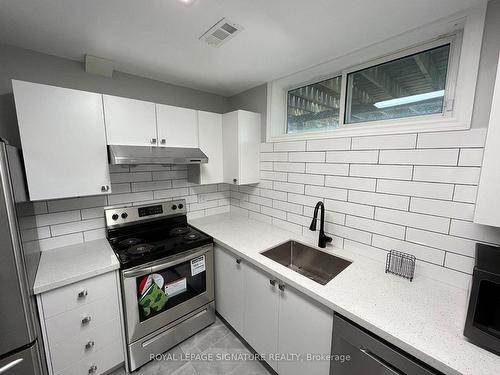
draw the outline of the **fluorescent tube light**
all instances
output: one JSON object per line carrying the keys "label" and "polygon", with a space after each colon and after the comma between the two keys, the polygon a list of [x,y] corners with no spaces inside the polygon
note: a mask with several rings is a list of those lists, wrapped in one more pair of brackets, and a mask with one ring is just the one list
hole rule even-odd
{"label": "fluorescent tube light", "polygon": [[398,98],[378,102],[374,103],[374,106],[380,109],[385,108],[397,106],[405,104],[413,103],[444,96],[445,90],[439,90],[437,91],[415,95]]}

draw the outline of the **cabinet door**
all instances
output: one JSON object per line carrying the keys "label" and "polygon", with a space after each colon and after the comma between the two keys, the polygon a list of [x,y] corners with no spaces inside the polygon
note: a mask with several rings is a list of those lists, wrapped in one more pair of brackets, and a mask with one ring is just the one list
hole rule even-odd
{"label": "cabinet door", "polygon": [[208,163],[199,165],[188,165],[188,177],[190,182],[201,184],[214,184],[223,182],[223,161],[222,138],[222,114],[199,111],[198,114],[199,140],[199,147],[208,156]]}
{"label": "cabinet door", "polygon": [[[244,264],[243,268],[245,283],[244,301],[245,301],[243,338],[248,342],[257,353],[268,355],[272,355],[278,352],[278,315],[279,293],[277,284],[274,286],[270,284],[272,277],[248,264]],[[277,363],[274,359],[268,358],[267,363],[277,372]]]}
{"label": "cabinet door", "polygon": [[500,62],[499,62],[491,109],[483,160],[474,217],[474,222],[481,224],[500,227],[500,201],[497,197],[500,189],[500,169],[497,162],[500,158]]}
{"label": "cabinet door", "polygon": [[104,111],[107,136],[107,143],[113,145],[147,145],[156,144],[156,122],[155,105],[154,103],[107,95],[103,95]]}
{"label": "cabinet door", "polygon": [[239,185],[259,183],[260,177],[260,126],[261,128],[260,114],[246,111],[238,111],[238,143],[239,165]]}
{"label": "cabinet door", "polygon": [[293,353],[301,354],[304,361],[280,361],[278,364],[278,373],[289,375],[328,375],[330,368],[330,361],[307,360],[307,353],[331,355],[331,344],[333,328],[333,312],[305,295],[291,288],[287,288],[281,294],[279,301],[279,337],[278,350],[280,354]]}
{"label": "cabinet door", "polygon": [[237,258],[219,246],[215,246],[214,251],[215,283],[215,292],[216,310],[240,335],[243,331],[244,287],[244,282],[242,268],[242,264],[237,262]]}
{"label": "cabinet door", "polygon": [[14,94],[28,186],[31,200],[38,200],[102,194],[112,192],[109,188],[110,182],[107,154],[102,99],[101,94],[87,92],[19,81],[13,81]]}
{"label": "cabinet door", "polygon": [[223,173],[224,182],[231,184],[239,184],[239,169],[238,124],[238,112],[234,111],[223,115]]}
{"label": "cabinet door", "polygon": [[185,147],[194,148],[199,147],[198,136],[198,130],[197,111],[190,109],[166,105],[156,104],[158,137],[160,146],[177,147]]}

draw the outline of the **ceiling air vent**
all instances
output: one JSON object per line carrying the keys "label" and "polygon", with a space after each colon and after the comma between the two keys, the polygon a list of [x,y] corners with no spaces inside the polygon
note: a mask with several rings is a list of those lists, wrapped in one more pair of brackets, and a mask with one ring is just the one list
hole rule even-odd
{"label": "ceiling air vent", "polygon": [[224,18],[221,20],[202,35],[199,39],[205,42],[214,47],[218,47],[232,38],[242,30],[242,27]]}

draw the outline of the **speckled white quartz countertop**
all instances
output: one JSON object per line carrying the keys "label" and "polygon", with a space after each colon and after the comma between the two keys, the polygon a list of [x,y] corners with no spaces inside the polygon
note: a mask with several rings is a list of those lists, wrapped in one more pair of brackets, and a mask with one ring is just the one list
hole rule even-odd
{"label": "speckled white quartz countertop", "polygon": [[462,333],[466,314],[467,292],[418,275],[412,282],[384,273],[384,264],[367,258],[356,252],[327,247],[328,252],[353,261],[353,263],[326,285],[321,285],[261,255],[260,252],[290,239],[310,243],[311,239],[306,239],[275,227],[236,214],[222,214],[191,220],[190,224],[214,237],[214,241],[238,255],[353,321],[445,374],[495,375],[500,373],[500,357],[467,342]]}
{"label": "speckled white quartz countertop", "polygon": [[95,276],[119,269],[119,262],[106,239],[101,239],[68,246],[42,252],[38,269],[34,285],[34,293],[38,294]]}

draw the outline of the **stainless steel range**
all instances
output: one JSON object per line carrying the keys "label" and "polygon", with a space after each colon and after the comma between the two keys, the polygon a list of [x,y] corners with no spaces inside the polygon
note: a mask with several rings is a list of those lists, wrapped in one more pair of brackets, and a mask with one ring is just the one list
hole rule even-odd
{"label": "stainless steel range", "polygon": [[133,371],[151,360],[153,356],[164,352],[215,321],[213,257],[213,238],[187,224],[186,205],[184,199],[147,205],[128,207],[114,207],[105,210],[107,237],[121,264],[121,282],[127,346],[128,368]]}

